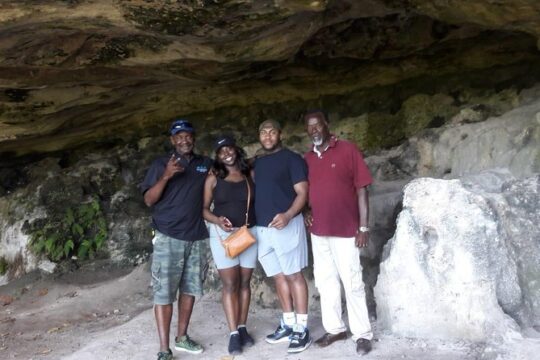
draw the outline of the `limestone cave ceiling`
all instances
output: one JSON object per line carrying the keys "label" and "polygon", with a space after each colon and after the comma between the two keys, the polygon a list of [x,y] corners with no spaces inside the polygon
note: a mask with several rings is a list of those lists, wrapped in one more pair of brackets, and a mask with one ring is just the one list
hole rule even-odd
{"label": "limestone cave ceiling", "polygon": [[5,157],[62,150],[97,141],[113,141],[158,133],[163,130],[164,122],[176,116],[189,116],[214,127],[232,119],[246,125],[255,120],[250,115],[295,103],[320,103],[321,99],[355,93],[368,94],[376,89],[393,87],[405,83],[439,84],[457,77],[475,80],[474,74],[480,74],[486,83],[511,83],[514,78],[523,77],[533,81],[540,72],[540,58],[537,45],[540,34],[540,2],[536,0],[164,0],[3,0],[0,4],[0,154]]}

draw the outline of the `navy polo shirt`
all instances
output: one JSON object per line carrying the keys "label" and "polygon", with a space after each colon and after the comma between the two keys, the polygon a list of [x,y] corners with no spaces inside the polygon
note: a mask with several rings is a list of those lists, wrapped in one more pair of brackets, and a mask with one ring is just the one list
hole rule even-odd
{"label": "navy polo shirt", "polygon": [[294,189],[294,185],[303,181],[307,181],[307,166],[303,158],[299,155],[287,149],[282,149],[274,153],[270,154],[256,159],[254,163],[255,181],[255,212],[257,225],[267,227],[276,214],[285,212],[289,209],[297,195]]}
{"label": "navy polo shirt", "polygon": [[[206,176],[212,165],[212,160],[207,157],[194,154],[184,172],[175,174],[168,182],[159,201],[152,208],[152,224],[155,229],[164,234],[179,240],[194,241],[208,238],[208,232],[202,216],[203,198],[203,192]],[[143,194],[155,184],[163,174],[171,155],[167,155],[154,160],[149,169],[144,180],[139,186]]]}

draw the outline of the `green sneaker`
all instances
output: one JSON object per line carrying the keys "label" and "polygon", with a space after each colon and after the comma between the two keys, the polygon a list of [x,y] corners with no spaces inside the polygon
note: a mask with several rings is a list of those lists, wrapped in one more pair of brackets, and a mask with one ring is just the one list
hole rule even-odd
{"label": "green sneaker", "polygon": [[193,354],[199,354],[203,352],[203,350],[202,346],[194,341],[186,334],[187,335],[175,338],[175,349],[181,351],[187,352]]}
{"label": "green sneaker", "polygon": [[158,356],[157,360],[172,360],[173,358],[173,354],[171,350],[169,348],[167,352],[158,352]]}

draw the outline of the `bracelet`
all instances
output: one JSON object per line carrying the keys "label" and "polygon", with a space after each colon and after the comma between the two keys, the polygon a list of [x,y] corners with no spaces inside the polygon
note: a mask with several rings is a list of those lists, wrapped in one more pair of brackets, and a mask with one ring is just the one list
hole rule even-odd
{"label": "bracelet", "polygon": [[370,231],[369,227],[364,226],[360,226],[358,230],[361,233],[369,232]]}

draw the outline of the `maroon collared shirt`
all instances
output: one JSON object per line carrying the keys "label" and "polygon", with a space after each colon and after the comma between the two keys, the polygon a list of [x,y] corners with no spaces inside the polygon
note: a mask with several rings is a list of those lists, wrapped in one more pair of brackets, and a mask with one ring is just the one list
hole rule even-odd
{"label": "maroon collared shirt", "polygon": [[370,172],[365,163],[362,155],[356,145],[350,142],[338,139],[332,135],[327,149],[319,155],[314,151],[314,147],[304,155],[308,166],[309,196],[309,202],[312,210],[313,224],[310,230],[313,234],[321,236],[352,237],[356,235],[359,225],[359,214],[357,190],[372,183],[372,178]]}

